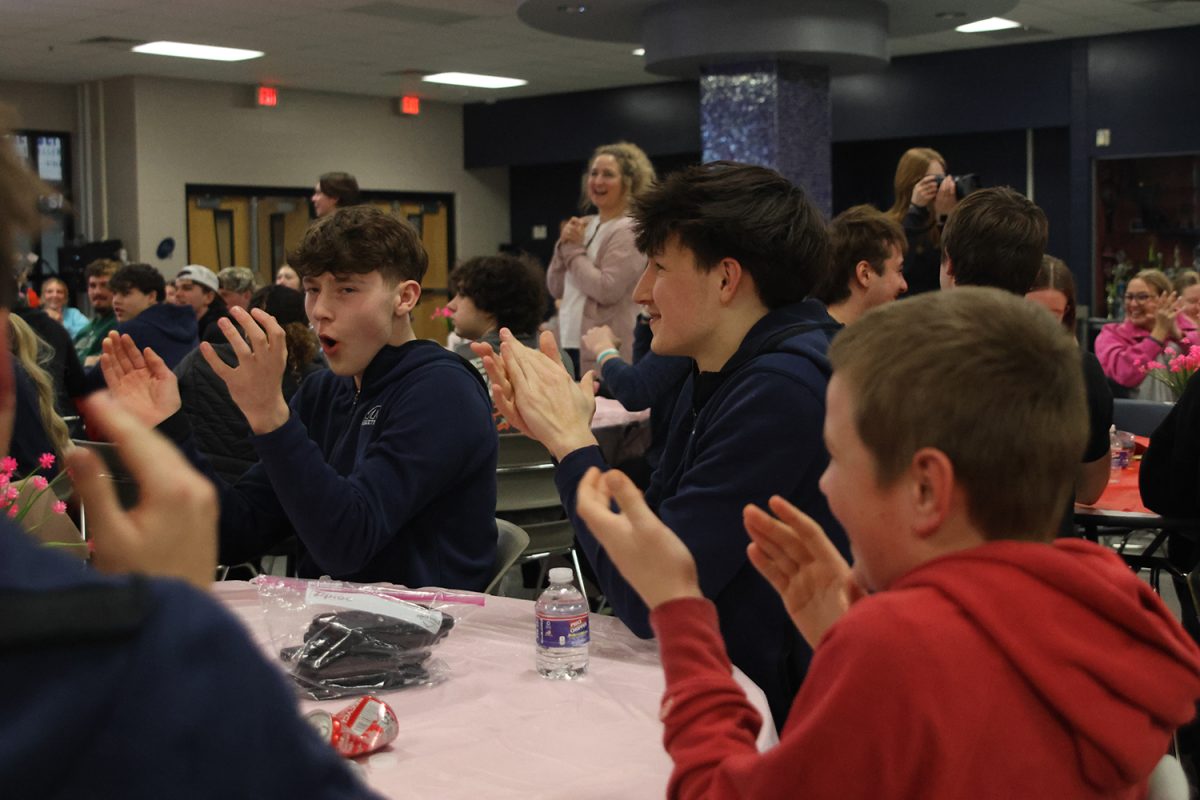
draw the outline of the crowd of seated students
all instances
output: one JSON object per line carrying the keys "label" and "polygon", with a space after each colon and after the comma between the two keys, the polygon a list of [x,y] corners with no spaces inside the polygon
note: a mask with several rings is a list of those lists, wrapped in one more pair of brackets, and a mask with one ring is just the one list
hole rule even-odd
{"label": "crowd of seated students", "polygon": [[[1143,791],[1174,730],[1191,719],[1200,690],[1200,652],[1154,595],[1113,556],[1080,540],[1055,539],[1073,495],[1090,499],[1107,468],[1111,394],[1070,338],[1075,294],[1044,254],[1047,220],[1033,203],[1009,189],[980,190],[959,201],[936,153],[905,190],[912,209],[947,210],[921,231],[936,248],[942,291],[902,301],[913,233],[872,207],[853,207],[826,226],[803,190],[766,168],[720,162],[685,169],[652,186],[627,173],[627,144],[594,154],[584,188],[599,215],[565,224],[549,286],[585,293],[609,237],[628,236],[629,259],[650,263],[614,306],[645,309],[653,352],[630,364],[632,334],[584,313],[579,367],[548,333],[535,337],[547,300],[539,269],[505,254],[468,259],[451,273],[453,324],[468,343],[453,353],[414,336],[411,320],[427,256],[412,226],[374,208],[342,204],[325,174],[312,199],[321,216],[288,259],[305,295],[279,284],[254,294],[250,272],[188,265],[174,281],[179,305],[166,305],[163,275],[146,264],[88,271],[97,316],[79,336],[115,401],[91,400],[92,419],[127,451],[144,496],[133,516],[120,511],[88,454],[70,454],[80,494],[97,509],[96,569],[174,576],[203,587],[216,563],[253,559],[294,533],[300,576],[479,589],[490,580],[495,551],[496,419],[540,440],[556,459],[559,495],[613,612],[640,636],[658,635],[668,685],[662,707],[674,796],[1122,796]],[[0,570],[0,587],[103,594],[130,613],[102,624],[94,686],[105,686],[108,664],[148,669],[165,647],[202,648],[234,624],[200,596],[156,580],[71,575],[8,529],[0,537],[13,566]],[[236,758],[262,758],[273,775],[287,746],[307,754],[309,794],[363,797],[365,790],[323,754],[243,633],[225,656],[196,658],[178,668],[222,692],[259,691],[284,734]],[[590,431],[595,376],[626,405],[656,408],[660,450],[644,494],[604,463]],[[753,746],[761,721],[728,673],[732,662],[764,690],[782,743],[763,756]],[[23,224],[20,167],[0,160],[0,200],[13,207],[0,225]],[[133,785],[128,758],[99,748],[101,785]],[[39,616],[35,643],[71,641],[70,622],[54,614]],[[1147,330],[1187,339],[1170,295]],[[174,502],[195,512],[167,542],[150,542]],[[19,373],[15,394],[46,423],[48,379],[22,391]],[[1192,441],[1196,402],[1178,406],[1174,441]],[[1172,485],[1195,487],[1200,455],[1176,446],[1169,457],[1195,460]],[[1127,692],[1131,674],[1163,675],[1149,691]],[[204,624],[165,635],[162,628],[186,613]],[[162,639],[152,655],[131,655],[129,643]],[[88,703],[75,727],[103,724]],[[213,670],[234,663],[241,677],[216,679]],[[62,452],[63,430],[47,425],[51,446]],[[866,747],[862,719],[876,732]],[[236,470],[221,460],[236,449]]]}

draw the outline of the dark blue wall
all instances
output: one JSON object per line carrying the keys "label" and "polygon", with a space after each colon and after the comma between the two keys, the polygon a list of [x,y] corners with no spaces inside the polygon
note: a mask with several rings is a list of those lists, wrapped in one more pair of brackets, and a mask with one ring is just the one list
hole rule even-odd
{"label": "dark blue wall", "polygon": [[[943,151],[954,173],[977,171],[987,185],[1025,186],[1025,130],[1034,130],[1034,197],[1050,217],[1050,251],[1064,258],[1076,273],[1081,304],[1092,298],[1092,158],[1200,152],[1200,26],[1131,34],[902,57],[877,73],[835,78],[832,85],[834,211],[862,201],[889,207],[895,162],[906,147],[923,144]],[[695,83],[669,83],[466,106],[464,110],[465,166],[515,165],[511,190],[513,242],[529,244],[529,227],[572,213],[582,162],[597,144],[626,138],[639,144],[651,155],[681,163],[696,159],[700,150],[698,92]],[[1112,147],[1097,148],[1093,142],[1096,128],[1112,129]],[[533,243],[535,252],[550,247]]]}

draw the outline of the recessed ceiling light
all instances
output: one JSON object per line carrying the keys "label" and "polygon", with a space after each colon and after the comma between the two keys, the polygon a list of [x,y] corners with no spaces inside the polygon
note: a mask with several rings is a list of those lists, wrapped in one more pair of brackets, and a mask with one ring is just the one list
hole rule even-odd
{"label": "recessed ceiling light", "polygon": [[131,48],[133,52],[185,58],[231,62],[248,60],[261,57],[265,54],[260,51],[167,41],[156,41],[139,45]]}
{"label": "recessed ceiling light", "polygon": [[637,48],[632,51],[632,55],[636,56],[641,57],[645,55],[645,48]]}
{"label": "recessed ceiling light", "polygon": [[561,5],[556,8],[560,12],[574,14],[581,14],[587,12],[587,6],[580,4],[570,4],[568,5]]}
{"label": "recessed ceiling light", "polygon": [[935,14],[935,18],[942,19],[954,19],[966,17],[966,13],[961,11],[942,11]]}
{"label": "recessed ceiling light", "polygon": [[975,22],[965,24],[956,27],[955,30],[964,33],[975,33],[995,31],[1022,27],[1021,23],[1015,21],[997,17],[993,17]]}
{"label": "recessed ceiling light", "polygon": [[481,88],[494,89],[509,88],[526,85],[527,80],[484,75],[456,72],[447,72],[424,76],[422,80],[426,82]]}

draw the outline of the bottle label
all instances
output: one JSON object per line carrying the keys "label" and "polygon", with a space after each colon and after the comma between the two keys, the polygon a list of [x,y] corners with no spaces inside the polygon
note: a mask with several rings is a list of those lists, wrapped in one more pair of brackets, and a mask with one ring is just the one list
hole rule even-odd
{"label": "bottle label", "polygon": [[589,641],[588,613],[573,617],[547,617],[538,615],[536,620],[537,626],[537,643],[539,647],[550,648],[581,647],[587,645]]}

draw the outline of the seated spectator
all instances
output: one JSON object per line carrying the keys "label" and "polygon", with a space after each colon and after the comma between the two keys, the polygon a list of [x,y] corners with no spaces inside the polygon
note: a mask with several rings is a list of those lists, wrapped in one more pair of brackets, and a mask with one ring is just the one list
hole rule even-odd
{"label": "seated spectator", "polygon": [[[997,288],[1027,297],[1034,286],[1047,281],[1038,277],[1045,269],[1044,250],[1048,235],[1048,225],[1044,212],[1024,196],[1008,187],[994,187],[974,192],[962,201],[950,215],[943,233],[943,259],[940,279],[944,290],[960,286],[977,286]],[[1074,534],[1073,513],[1074,499],[1092,503],[1102,494],[1110,475],[1109,434],[1113,411],[1112,397],[1096,359],[1085,351],[1080,356],[1087,402],[1089,436],[1076,471],[1076,495],[1065,504],[1058,531],[1065,536]]]}
{"label": "seated spectator", "polygon": [[232,486],[219,478],[198,451],[186,415],[181,413],[177,378],[150,349],[145,357],[131,338],[113,335],[106,343],[102,365],[112,393],[148,423],[159,424],[219,488],[221,561],[234,564],[256,558],[294,534],[301,544],[296,572],[302,577],[331,576],[342,580],[481,590],[491,579],[497,543],[495,524],[497,441],[484,381],[466,362],[433,342],[415,339],[410,316],[419,299],[428,256],[412,226],[375,208],[360,206],[338,211],[312,225],[289,261],[304,278],[307,314],[331,367],[305,379],[289,404],[281,392],[287,367],[286,336],[278,322],[263,310],[232,309],[233,321],[221,320],[219,328],[239,358],[236,368],[223,363],[209,342],[200,346],[206,362],[224,382],[250,427],[259,462]]}
{"label": "seated spectator", "polygon": [[[88,390],[86,373],[72,344],[70,334],[42,308],[32,308],[25,304],[25,295],[17,294],[17,305],[13,310],[13,315],[22,319],[41,341],[39,348],[39,362],[50,378],[54,394],[54,403],[57,415],[64,418],[77,416],[75,399],[83,396]],[[82,427],[77,421],[71,429],[73,434],[82,434]],[[16,289],[15,279],[11,275],[8,279]]]}
{"label": "seated spectator", "polygon": [[[501,327],[509,329],[518,340],[527,345],[534,346],[548,300],[541,271],[535,264],[513,255],[499,254],[472,258],[456,267],[450,274],[449,284],[452,297],[447,306],[454,324],[454,333],[464,341],[453,348],[455,352],[472,362],[487,381],[481,358],[471,351],[469,343],[476,341],[485,342],[498,349],[500,341],[499,332]],[[501,414],[494,412],[497,431],[509,431],[511,427]],[[561,358],[569,370],[574,368],[565,355]]]}
{"label": "seated spectator", "polygon": [[[71,447],[68,428],[56,410],[54,387],[51,377],[44,367],[52,359],[48,346],[20,316],[9,315],[8,320],[14,382],[15,412],[13,433],[9,452],[17,461],[16,477],[31,473],[38,465],[43,453],[53,453],[61,458]],[[58,473],[58,462],[50,467],[41,469],[40,474],[50,477]]]}
{"label": "seated spectator", "polygon": [[100,259],[90,263],[85,270],[88,297],[92,312],[92,320],[74,338],[74,345],[78,358],[84,367],[93,366],[99,358],[102,342],[109,332],[115,328],[117,324],[112,308],[112,296],[108,288],[108,279],[121,267],[121,262],[110,259]]}
{"label": "seated spectator", "polygon": [[276,274],[275,284],[288,287],[298,291],[302,291],[302,287],[300,279],[293,268],[287,264],[283,264],[279,268]]}
{"label": "seated spectator", "polygon": [[218,282],[220,286],[219,293],[229,308],[236,306],[246,308],[253,294],[257,288],[253,273],[245,267],[226,267],[217,272]]}
{"label": "seated spectator", "polygon": [[229,310],[224,300],[219,293],[220,285],[216,274],[206,267],[198,265],[188,265],[181,270],[175,279],[176,293],[175,304],[191,307],[196,319],[199,336],[202,341],[219,342],[223,340],[220,330],[216,323],[221,319],[229,317]]}
{"label": "seated spectator", "polygon": [[113,297],[113,309],[118,322],[117,333],[130,335],[141,347],[150,347],[160,356],[169,368],[173,368],[190,352],[198,346],[196,319],[186,307],[164,303],[165,282],[161,273],[150,264],[139,263],[123,266],[108,281]]}
{"label": "seated spectator", "polygon": [[76,308],[69,306],[69,293],[67,285],[64,281],[56,277],[51,277],[44,281],[41,288],[41,308],[53,319],[62,325],[73,339],[88,323],[88,319]]}
{"label": "seated spectator", "polygon": [[1070,334],[1075,335],[1076,325],[1076,296],[1074,278],[1069,268],[1064,261],[1053,256],[1043,255],[1042,264],[1029,291],[1025,293],[1026,298],[1046,308],[1063,326]]}
{"label": "seated spectator", "polygon": [[176,301],[176,288],[174,279],[165,281],[164,302],[172,304],[178,304]]}
{"label": "seated spectator", "polygon": [[[775,493],[789,498],[826,527],[848,549],[816,484],[828,458],[821,440],[828,363],[825,354],[832,331],[839,327],[818,300],[806,298],[828,269],[828,237],[820,215],[803,190],[769,169],[719,161],[676,172],[642,196],[633,211],[636,249],[652,259],[633,295],[650,313],[654,353],[691,358],[695,365],[678,398],[662,457],[645,496],[650,506],[682,534],[697,563],[704,594],[714,601],[734,662],[762,689],[781,725],[812,655],[789,621],[784,606],[746,559],[746,541],[738,510],[744,502],[764,502]],[[502,330],[501,360],[486,343],[474,345],[491,375],[497,407],[525,433],[542,442],[559,462],[555,480],[579,541],[613,610],[637,636],[651,637],[648,609],[576,512],[575,489],[588,467],[605,465],[589,425],[594,408],[591,373],[576,384],[560,366],[552,336],[542,335],[542,352],[526,348]]]}
{"label": "seated spectator", "polygon": [[1086,434],[1084,396],[1076,345],[1044,311],[991,288],[928,294],[873,310],[838,335],[832,346],[825,435],[831,457],[820,486],[854,546],[856,561],[852,570],[815,522],[781,497],[770,498],[772,516],[752,504],[744,509],[750,559],[783,598],[794,625],[815,648],[813,663],[775,748],[760,754],[755,744],[762,720],[731,675],[714,605],[704,598],[697,563],[689,550],[619,473],[589,470],[578,492],[579,513],[650,610],[667,681],[661,712],[665,745],[675,763],[667,796],[719,798],[818,797],[859,798],[946,797],[1142,797],[1177,728],[1193,717],[1200,694],[1200,651],[1155,594],[1109,550],[1079,539],[1050,539]]}
{"label": "seated spectator", "polygon": [[[182,407],[195,435],[197,449],[204,454],[218,474],[228,482],[237,481],[258,459],[251,439],[252,433],[245,418],[232,398],[226,385],[214,372],[197,349],[186,355],[174,370],[177,377]],[[250,300],[249,309],[260,308],[275,318],[286,334],[287,365],[283,375],[282,393],[289,402],[305,378],[322,367],[318,360],[319,346],[315,336],[309,328],[302,294],[283,286],[275,285],[257,291]],[[215,352],[227,365],[236,366],[237,356],[232,345],[227,343],[212,345]]]}
{"label": "seated spectator", "polygon": [[[662,356],[648,350],[632,365],[621,359],[618,340],[607,325],[587,330],[582,338],[583,350],[594,358],[601,375],[601,389],[631,411],[650,409],[651,442],[641,457],[613,465],[629,475],[639,488],[648,489],[651,476],[660,462],[675,405],[685,380],[692,375],[692,359],[679,356]],[[634,353],[640,350],[635,340]]]}
{"label": "seated spectator", "polygon": [[1140,271],[1127,285],[1124,298],[1126,319],[1122,322],[1105,324],[1095,340],[1095,351],[1106,376],[1118,385],[1133,390],[1135,399],[1168,401],[1173,400],[1169,389],[1159,381],[1147,378],[1144,365],[1155,360],[1165,364],[1169,357],[1168,348],[1186,354],[1194,344],[1200,344],[1200,334],[1190,319],[1180,311],[1169,279],[1160,270],[1149,269]]}
{"label": "seated spectator", "polygon": [[829,225],[831,248],[831,269],[824,284],[815,293],[826,304],[829,315],[844,325],[851,324],[872,307],[895,300],[907,290],[903,269],[907,240],[904,230],[895,219],[868,205],[858,205],[850,208],[838,215]]}
{"label": "seated spectator", "polygon": [[1195,270],[1184,270],[1177,275],[1174,284],[1174,288],[1179,298],[1181,311],[1195,327],[1200,328],[1200,274]]}
{"label": "seated spectator", "polygon": [[[0,722],[0,766],[6,797],[213,797],[217,796],[347,798],[374,796],[299,714],[293,692],[276,667],[266,662],[241,625],[207,595],[215,568],[215,494],[170,445],[109,403],[96,401],[90,420],[110,433],[140,484],[140,504],[129,513],[121,511],[96,457],[79,449],[67,461],[86,505],[96,570],[80,569],[80,562],[41,546],[7,519],[0,519],[0,585],[7,622],[0,631],[0,680],[22,689],[9,695]],[[12,254],[14,230],[36,231],[38,184],[11,148],[0,148],[0,254]],[[11,271],[0,284],[0,456],[8,453],[14,406],[8,316],[16,292]]]}

